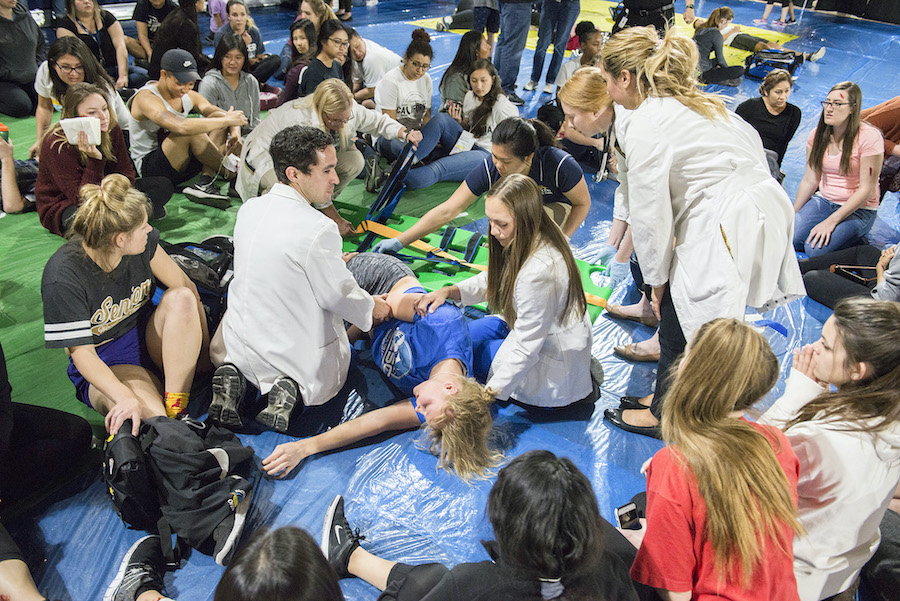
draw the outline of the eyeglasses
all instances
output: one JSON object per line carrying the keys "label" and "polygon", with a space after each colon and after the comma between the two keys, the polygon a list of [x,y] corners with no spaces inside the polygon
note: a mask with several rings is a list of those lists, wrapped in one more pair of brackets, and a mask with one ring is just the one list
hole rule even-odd
{"label": "eyeglasses", "polygon": [[340,48],[344,48],[349,46],[349,42],[334,38],[329,38],[329,42],[330,41],[335,44]]}
{"label": "eyeglasses", "polygon": [[57,68],[61,71],[66,74],[70,74],[74,72],[84,73],[85,69],[82,65],[76,66],[62,65],[58,63],[55,63]]}
{"label": "eyeglasses", "polygon": [[333,124],[338,125],[338,124],[343,125],[347,124],[352,118],[342,119],[338,119],[330,116],[326,114],[324,116],[325,120],[326,120]]}
{"label": "eyeglasses", "polygon": [[431,64],[429,63],[424,64],[414,60],[410,60],[409,62],[413,68],[426,71],[430,68]]}
{"label": "eyeglasses", "polygon": [[844,106],[855,104],[850,102],[834,102],[825,100],[827,101],[821,101],[820,105],[821,104],[823,108],[840,108]]}

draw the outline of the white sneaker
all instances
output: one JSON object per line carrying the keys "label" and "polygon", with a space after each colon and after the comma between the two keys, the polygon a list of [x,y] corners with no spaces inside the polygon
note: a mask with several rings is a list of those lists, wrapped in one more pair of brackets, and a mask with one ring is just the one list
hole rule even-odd
{"label": "white sneaker", "polygon": [[552,94],[554,90],[554,85],[550,83],[546,83],[543,88],[543,94]]}
{"label": "white sneaker", "polygon": [[809,62],[815,62],[821,59],[825,55],[826,51],[826,47],[822,46],[820,49],[809,55]]}
{"label": "white sneaker", "polygon": [[538,82],[534,81],[529,81],[524,87],[525,92],[526,91],[531,91],[535,90],[538,86]]}

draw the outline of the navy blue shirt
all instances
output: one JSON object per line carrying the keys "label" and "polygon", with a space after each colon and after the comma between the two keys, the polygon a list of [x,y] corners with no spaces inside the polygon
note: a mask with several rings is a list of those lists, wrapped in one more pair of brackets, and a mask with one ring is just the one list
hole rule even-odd
{"label": "navy blue shirt", "polygon": [[[560,202],[567,204],[572,204],[564,195],[574,188],[584,177],[583,171],[576,161],[564,150],[551,146],[543,146],[536,151],[529,175],[540,187],[544,203]],[[487,156],[482,163],[467,175],[465,182],[472,193],[479,196],[487,192],[501,177],[491,158]]]}

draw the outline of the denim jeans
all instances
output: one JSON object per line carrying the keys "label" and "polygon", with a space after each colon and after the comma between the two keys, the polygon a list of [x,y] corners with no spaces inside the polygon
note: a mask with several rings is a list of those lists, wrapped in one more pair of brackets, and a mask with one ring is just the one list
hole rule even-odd
{"label": "denim jeans", "polygon": [[795,216],[793,242],[795,250],[805,252],[810,258],[845,248],[855,245],[869,232],[877,216],[877,211],[863,208],[857,209],[836,226],[831,235],[829,244],[814,248],[805,242],[813,228],[836,211],[840,209],[841,205],[831,202],[816,193],[800,210]]}
{"label": "denim jeans", "polygon": [[449,154],[463,130],[462,126],[447,113],[439,113],[421,129],[423,137],[416,150],[416,159],[430,157],[433,161],[426,165],[417,166],[409,171],[405,181],[408,189],[419,189],[428,187],[440,181],[461,181],[489,155],[483,149],[475,149],[451,155]]}
{"label": "denim jeans", "polygon": [[[415,152],[417,163],[432,154],[439,143],[442,145],[444,154],[448,154],[459,137],[464,128],[446,112],[440,112],[431,119],[420,129],[423,139],[418,145]],[[378,140],[376,147],[378,153],[389,161],[395,161],[399,156],[406,143],[403,139],[397,139],[389,140],[383,137]]]}
{"label": "denim jeans", "polygon": [[539,83],[547,50],[552,41],[554,49],[553,54],[547,73],[546,83],[554,84],[564,57],[564,53],[575,21],[580,11],[580,0],[544,0],[540,20],[537,43],[534,58],[531,80]]}
{"label": "denim jeans", "polygon": [[494,64],[497,68],[503,91],[508,94],[513,93],[515,90],[521,59],[530,25],[531,15],[531,2],[512,3],[500,1],[499,5],[501,27],[494,55]]}

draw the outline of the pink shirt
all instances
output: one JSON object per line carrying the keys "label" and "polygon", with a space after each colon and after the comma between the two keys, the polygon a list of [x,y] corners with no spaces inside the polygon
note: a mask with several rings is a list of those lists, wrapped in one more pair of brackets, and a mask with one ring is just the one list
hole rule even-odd
{"label": "pink shirt", "polygon": [[[884,139],[882,133],[876,128],[863,122],[852,149],[852,155],[850,161],[850,170],[848,174],[840,174],[840,166],[841,154],[831,155],[826,151],[823,158],[822,169],[819,185],[819,194],[831,202],[843,205],[858,188],[860,179],[860,158],[877,155],[882,155],[884,151]],[[863,208],[873,209],[877,210],[879,204],[880,190],[876,181],[875,189]],[[815,130],[810,133],[807,142],[807,151],[812,148]]]}
{"label": "pink shirt", "polygon": [[213,17],[214,14],[218,14],[222,20],[222,26],[228,23],[228,15],[226,9],[227,0],[208,0],[207,5],[207,11],[210,16],[210,30],[214,33],[218,31],[220,27],[216,25],[215,19]]}

